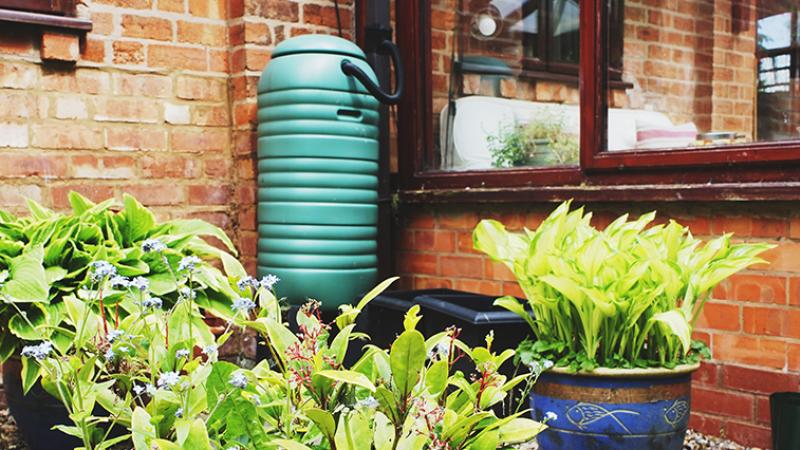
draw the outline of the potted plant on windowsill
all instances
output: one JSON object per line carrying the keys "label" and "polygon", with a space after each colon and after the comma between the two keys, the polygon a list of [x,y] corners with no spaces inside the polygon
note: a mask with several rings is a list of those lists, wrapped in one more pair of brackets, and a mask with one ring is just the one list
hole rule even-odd
{"label": "potted plant on windowsill", "polygon": [[563,118],[542,117],[525,124],[513,124],[499,131],[499,133],[488,137],[489,148],[492,156],[492,166],[500,168],[507,168],[525,166],[543,167],[568,165],[578,163],[579,143],[577,137],[565,131]]}
{"label": "potted plant on windowsill", "polygon": [[[92,277],[92,263],[102,259],[120,276],[136,280],[137,286],[146,286],[167,306],[173,305],[182,295],[175,279],[175,270],[187,256],[198,269],[195,278],[196,302],[220,317],[229,316],[231,300],[237,295],[228,285],[226,274],[213,266],[209,260],[221,260],[227,275],[239,276],[245,271],[232,255],[208,244],[201,236],[214,236],[235,252],[232,242],[221,229],[204,221],[178,219],[158,224],[154,215],[131,196],[125,195],[120,206],[113,199],[97,204],[73,192],[68,196],[73,210],[67,214],[53,212],[32,201],[28,201],[30,213],[28,217],[18,217],[0,210],[0,360],[9,408],[31,450],[41,449],[73,448],[81,443],[50,427],[68,422],[67,411],[37,383],[43,370],[32,355],[41,355],[52,351],[65,352],[74,345],[76,330],[73,320],[76,308],[84,308],[91,297],[85,286]],[[102,319],[104,330],[111,330],[130,313],[121,300],[127,287],[118,279],[99,292],[100,301],[92,306]],[[205,329],[202,318],[192,319],[193,327]]]}
{"label": "potted plant on windowsill", "polygon": [[570,211],[570,202],[565,202],[535,229],[511,234],[498,221],[480,221],[473,234],[475,248],[511,268],[535,315],[532,319],[518,300],[512,297],[497,298],[496,303],[525,317],[536,340],[521,342],[516,356],[536,373],[545,370],[531,396],[533,418],[550,415],[549,428],[538,437],[542,449],[681,449],[689,418],[691,375],[708,351],[704,343],[692,340],[692,331],[714,286],[737,271],[764,261],[757,256],[772,246],[764,243],[733,243],[727,234],[703,244],[677,222],[649,227],[655,213],[646,214],[631,222],[625,214],[601,231],[590,225],[591,216],[581,209]]}

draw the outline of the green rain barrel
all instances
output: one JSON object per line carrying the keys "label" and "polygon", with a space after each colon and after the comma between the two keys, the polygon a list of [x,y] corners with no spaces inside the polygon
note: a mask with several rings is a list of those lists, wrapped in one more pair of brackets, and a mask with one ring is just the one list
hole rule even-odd
{"label": "green rain barrel", "polygon": [[296,305],[311,298],[319,300],[324,310],[330,311],[345,303],[349,303],[376,283],[377,269],[377,231],[379,103],[358,80],[343,73],[342,60],[349,60],[376,81],[362,51],[352,42],[334,36],[306,35],[284,41],[276,47],[258,85],[258,271],[259,275],[273,274],[281,278],[277,293]]}

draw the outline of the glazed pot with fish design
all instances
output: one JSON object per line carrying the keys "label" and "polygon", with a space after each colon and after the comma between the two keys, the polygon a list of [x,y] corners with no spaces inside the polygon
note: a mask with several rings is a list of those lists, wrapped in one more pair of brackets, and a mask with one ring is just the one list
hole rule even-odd
{"label": "glazed pot with fish design", "polygon": [[531,394],[531,406],[533,418],[541,421],[547,419],[548,428],[538,436],[539,448],[545,450],[682,450],[690,414],[691,396],[691,374],[699,368],[699,364],[679,366],[673,369],[615,369],[599,368],[594,371],[573,373],[557,368],[549,370],[541,375]]}

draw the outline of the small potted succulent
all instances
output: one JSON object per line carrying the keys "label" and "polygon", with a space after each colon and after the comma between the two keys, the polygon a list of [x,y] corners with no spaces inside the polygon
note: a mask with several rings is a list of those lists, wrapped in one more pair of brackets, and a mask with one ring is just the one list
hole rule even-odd
{"label": "small potted succulent", "polygon": [[502,128],[497,135],[488,136],[489,149],[492,156],[492,166],[500,168],[509,168],[523,166],[533,166],[540,167],[569,165],[577,163],[579,151],[579,143],[577,137],[565,131],[563,119],[552,117],[540,117],[525,124],[515,123]]}
{"label": "small potted succulent", "polygon": [[[24,218],[0,211],[0,360],[9,407],[30,447],[53,449],[64,435],[49,429],[67,419],[67,411],[37,384],[43,369],[38,361],[51,352],[66,352],[76,344],[78,329],[75,319],[76,312],[90,307],[101,317],[104,332],[131,314],[130,309],[122,300],[132,281],[139,287],[145,286],[168,308],[180,300],[182,295],[175,276],[181,265],[190,264],[197,269],[193,277],[196,302],[220,317],[230,316],[231,300],[237,295],[227,284],[227,276],[213,265],[212,260],[221,261],[227,274],[241,274],[245,271],[232,255],[207,243],[201,236],[214,236],[235,253],[234,245],[220,228],[200,220],[180,219],[158,223],[154,215],[131,196],[125,195],[121,205],[112,199],[96,204],[74,192],[69,195],[72,211],[66,214],[51,211],[32,201],[28,201],[30,214]],[[112,272],[118,277],[99,291],[91,289],[92,280]],[[191,323],[200,327],[202,319],[194,318]],[[104,261],[104,265],[94,266],[98,261]]]}
{"label": "small potted succulent", "polygon": [[534,419],[550,414],[549,428],[538,437],[542,449],[681,449],[689,418],[691,375],[709,351],[703,342],[692,340],[692,331],[713,288],[725,278],[749,266],[764,262],[757,256],[772,246],[764,243],[732,243],[728,234],[704,243],[692,236],[688,229],[671,220],[667,225],[649,226],[656,215],[648,213],[630,222],[625,214],[601,231],[590,225],[591,216],[578,209],[570,212],[570,201],[559,206],[535,231],[526,229],[521,233],[509,233],[498,221],[480,221],[473,234],[475,248],[511,268],[535,316],[531,318],[517,298],[503,297],[495,302],[526,318],[536,338],[520,343],[516,356],[535,372],[544,371],[531,396]]}

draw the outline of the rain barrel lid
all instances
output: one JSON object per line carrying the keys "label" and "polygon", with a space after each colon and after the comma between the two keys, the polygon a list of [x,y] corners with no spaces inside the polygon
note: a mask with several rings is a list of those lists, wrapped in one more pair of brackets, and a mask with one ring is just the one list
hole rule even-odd
{"label": "rain barrel lid", "polygon": [[337,54],[355,57],[362,59],[366,59],[364,52],[354,43],[345,39],[334,36],[318,34],[310,34],[296,37],[283,41],[276,47],[272,53],[273,58],[286,55],[308,53],[320,53]]}

